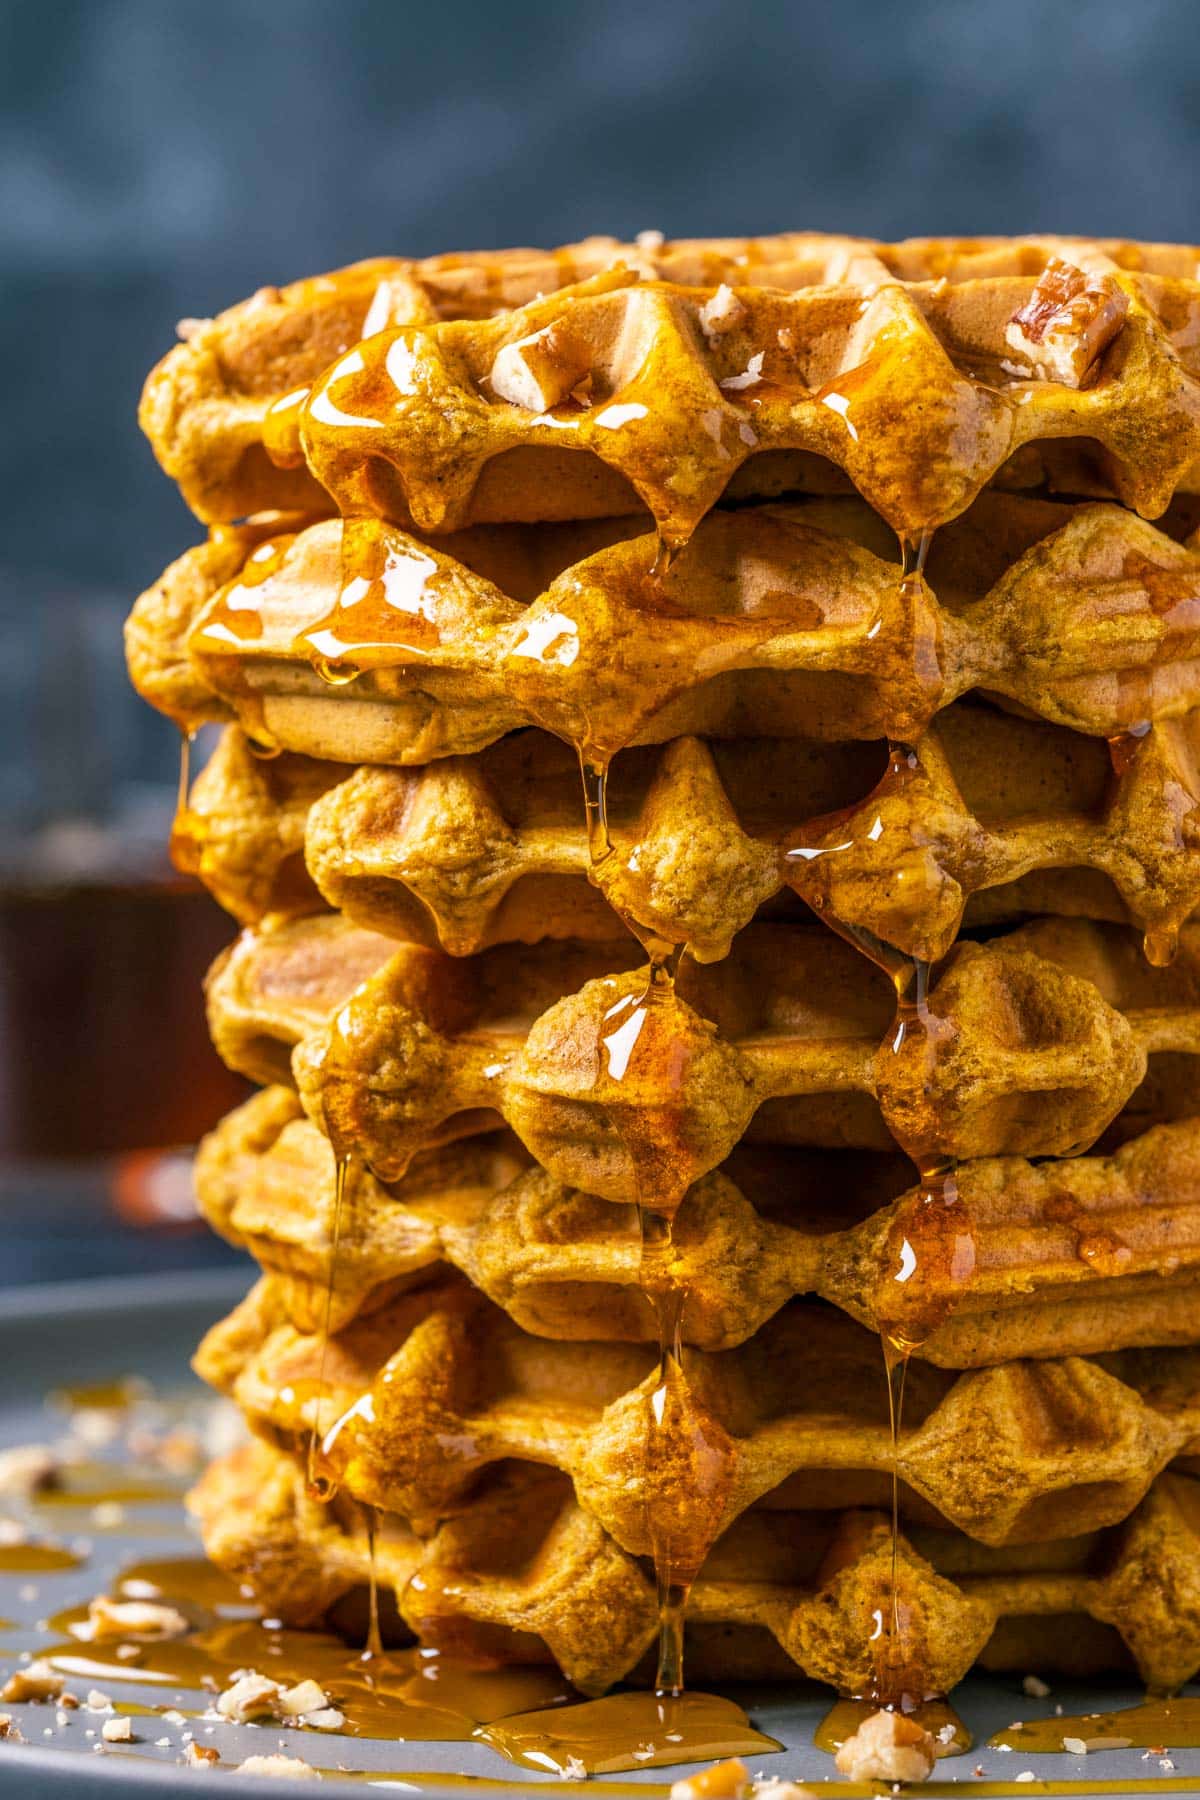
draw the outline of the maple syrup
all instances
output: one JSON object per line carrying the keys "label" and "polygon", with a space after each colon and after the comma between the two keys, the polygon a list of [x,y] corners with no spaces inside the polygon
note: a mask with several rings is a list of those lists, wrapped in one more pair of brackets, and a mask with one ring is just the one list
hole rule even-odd
{"label": "maple syrup", "polygon": [[43,1652],[60,1673],[104,1685],[122,1683],[191,1690],[224,1688],[249,1667],[287,1687],[307,1678],[317,1681],[345,1717],[346,1734],[403,1740],[462,1741],[480,1726],[503,1716],[569,1704],[576,1696],[557,1671],[544,1665],[501,1666],[427,1651],[385,1649],[379,1641],[378,1618],[365,1654],[326,1632],[293,1630],[264,1623],[235,1584],[201,1559],[181,1558],[136,1563],[125,1570],[116,1587],[121,1598],[163,1600],[181,1611],[190,1622],[187,1635],[163,1640],[131,1638],[94,1644],[88,1641],[86,1608],[72,1608],[53,1616],[48,1625],[66,1639]]}
{"label": "maple syrup", "polygon": [[674,1696],[644,1693],[625,1693],[554,1710],[505,1718],[478,1730],[474,1735],[521,1766],[560,1775],[585,1773],[594,1775],[687,1762],[777,1751],[782,1745],[751,1727],[745,1713],[732,1701],[712,1695],[690,1692]]}
{"label": "maple syrup", "polygon": [[85,1559],[66,1547],[43,1543],[30,1542],[17,1544],[0,1544],[0,1575],[47,1573],[61,1572],[81,1566]]}
{"label": "maple syrup", "polygon": [[70,1464],[63,1472],[58,1486],[40,1491],[34,1499],[38,1510],[53,1510],[95,1506],[101,1504],[148,1504],[178,1501],[187,1484],[183,1480],[172,1482],[156,1474],[143,1473],[112,1462],[95,1461]]}
{"label": "maple syrup", "polygon": [[378,1510],[372,1505],[363,1505],[362,1510],[368,1547],[368,1625],[364,1655],[366,1659],[379,1659],[384,1653],[380,1626],[377,1558],[377,1542],[379,1526]]}
{"label": "maple syrup", "polygon": [[[338,1483],[327,1453],[345,1420],[338,1420],[329,1434],[322,1431],[322,1414],[326,1388],[326,1370],[344,1212],[352,1159],[348,1153],[339,1153],[336,1159],[335,1196],[324,1305],[320,1337],[319,1366],[316,1391],[312,1399],[312,1421],[309,1432],[306,1462],[306,1484],[310,1497],[319,1501],[328,1501],[336,1495]],[[370,1538],[371,1551],[372,1619],[375,1620],[374,1553],[373,1523]]]}
{"label": "maple syrup", "polygon": [[346,517],[342,521],[340,547],[340,589],[330,613],[304,629],[295,642],[321,680],[335,688],[352,682],[364,671],[381,664],[389,667],[419,658],[438,645],[441,636],[430,605],[438,587],[446,581],[435,558],[415,543],[374,519]]}
{"label": "maple syrup", "polygon": [[1069,1738],[1087,1744],[1089,1749],[1146,1748],[1160,1746],[1164,1755],[1169,1748],[1200,1748],[1200,1696],[1180,1696],[1173,1698],[1152,1698],[1129,1708],[1078,1715],[1059,1715],[1015,1724],[989,1738],[989,1747],[1005,1747],[1037,1754],[1067,1751],[1064,1739]]}
{"label": "maple syrup", "polygon": [[[722,1429],[695,1403],[683,1365],[681,1330],[687,1293],[676,1268],[673,1237],[674,1217],[689,1181],[678,1171],[670,1106],[627,1108],[615,1122],[629,1151],[637,1185],[640,1238],[639,1284],[652,1306],[657,1331],[657,1370],[645,1401],[643,1492],[646,1506],[645,1535],[654,1565],[658,1618],[655,1694],[676,1704],[684,1693],[684,1619],[692,1582],[721,1525],[734,1452]],[[618,1084],[625,1081],[639,1058],[654,1072],[678,1067],[675,980],[684,945],[664,943],[623,909],[619,914],[650,957],[644,991],[622,995],[604,1015],[598,1049],[603,1052],[605,1073]],[[581,773],[591,881],[613,853],[607,813],[608,762],[594,761],[580,744],[577,748]],[[659,568],[665,573],[671,557],[660,538]],[[661,1468],[670,1485],[662,1492],[657,1477]]]}

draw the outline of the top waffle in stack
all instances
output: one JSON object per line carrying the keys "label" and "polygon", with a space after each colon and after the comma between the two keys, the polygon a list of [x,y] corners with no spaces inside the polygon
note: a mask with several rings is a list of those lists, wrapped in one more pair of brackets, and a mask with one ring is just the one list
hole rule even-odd
{"label": "top waffle in stack", "polygon": [[[806,1344],[815,1386],[872,1331],[909,1331],[894,1296],[916,1258],[917,1354],[960,1377],[929,1377],[896,1454],[907,1515],[991,1544],[1059,1536],[1087,1486],[1089,1530],[1191,1506],[1188,1474],[1197,1405],[1195,1059],[1200,1050],[1200,867],[1196,861],[1200,439],[1194,250],[1055,239],[890,245],[796,236],[706,244],[588,242],[569,251],[368,265],[257,297],[188,333],[149,380],[142,415],[162,461],[211,530],[134,607],[127,644],[138,688],[185,729],[221,720],[226,735],[177,824],[176,851],[249,928],[210,980],[213,1035],[230,1063],[273,1087],[214,1133],[199,1166],[208,1216],[263,1262],[267,1284],[204,1348],[203,1367],[285,1451],[336,1413],[345,1492],[428,1527],[444,1506],[484,1520],[503,1467],[551,1463],[543,1572],[573,1533],[611,1571],[650,1548],[631,1492],[657,1285],[687,1289],[682,1413],[721,1446],[721,1505],[688,1523],[686,1453],[663,1439],[654,1501],[702,1551],[722,1532],[705,1619],[764,1622],[800,1665],[844,1685],[859,1681],[875,1575],[856,1586],[846,1642],[821,1637],[822,1601],[748,1601],[761,1508],[875,1505],[887,1447],[837,1402],[817,1430],[773,1377]],[[272,1471],[278,1509],[233,1532],[222,1515],[234,1470],[202,1498],[210,1538],[240,1570],[292,1531],[330,1599],[362,1566],[340,1514],[321,1524]],[[593,1686],[626,1671],[645,1639],[644,1595],[628,1570],[626,1627],[538,1600],[536,1633]],[[912,1602],[931,1639],[953,1613],[937,1679],[957,1679],[997,1619],[949,1593],[934,1556]],[[449,1612],[510,1622],[507,1578],[438,1537]],[[640,1259],[630,1200],[678,1206],[671,1274]],[[650,1010],[629,924],[654,955],[687,944],[676,989]],[[574,754],[607,786],[609,837],[587,827]],[[1102,1583],[1064,1578],[1058,1611],[1110,1617]],[[952,1207],[911,1176],[897,1143],[925,1165],[957,1163]],[[442,1428],[482,1449],[448,1472],[435,1449]],[[1176,1534],[1181,1593],[1200,1578],[1190,1525]],[[1087,1460],[1074,1456],[1094,1404],[1111,1413]],[[575,1340],[568,1380],[544,1339]],[[334,1159],[355,1156],[339,1204]],[[1083,1567],[1055,1544],[1045,1567]]]}

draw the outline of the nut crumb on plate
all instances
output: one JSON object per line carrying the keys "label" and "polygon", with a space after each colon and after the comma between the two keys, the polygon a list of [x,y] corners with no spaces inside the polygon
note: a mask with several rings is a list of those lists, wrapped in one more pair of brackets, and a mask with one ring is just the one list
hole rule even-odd
{"label": "nut crumb on plate", "polygon": [[300,1714],[300,1723],[311,1729],[328,1732],[340,1732],[345,1724],[345,1714],[335,1707],[329,1706]]}
{"label": "nut crumb on plate", "polygon": [[219,1752],[211,1746],[202,1746],[190,1741],[186,1747],[183,1760],[184,1766],[192,1768],[209,1768],[220,1762]]}
{"label": "nut crumb on plate", "polygon": [[282,1691],[278,1683],[254,1671],[248,1671],[237,1678],[216,1700],[216,1710],[223,1717],[241,1723],[260,1718],[278,1718],[280,1714],[280,1699]]}
{"label": "nut crumb on plate", "polygon": [[19,1497],[28,1496],[58,1485],[63,1464],[60,1457],[47,1445],[30,1444],[0,1451],[0,1494]]}
{"label": "nut crumb on plate", "polygon": [[104,1742],[133,1742],[132,1721],[127,1717],[115,1717],[106,1720],[101,1730],[101,1737]]}
{"label": "nut crumb on plate", "polygon": [[315,1680],[308,1678],[291,1687],[277,1690],[279,1711],[283,1716],[297,1717],[329,1707],[329,1698]]}
{"label": "nut crumb on plate", "polygon": [[29,1702],[60,1701],[63,1696],[65,1677],[57,1672],[47,1661],[38,1659],[15,1671],[10,1675],[0,1695],[5,1700],[15,1702]]}
{"label": "nut crumb on plate", "polygon": [[319,1771],[302,1760],[276,1753],[268,1755],[253,1755],[237,1766],[238,1773],[272,1777],[293,1778],[321,1780]]}
{"label": "nut crumb on plate", "polygon": [[87,1641],[100,1641],[129,1634],[166,1638],[184,1635],[189,1629],[188,1620],[176,1609],[170,1606],[139,1600],[120,1601],[102,1593],[89,1603]]}

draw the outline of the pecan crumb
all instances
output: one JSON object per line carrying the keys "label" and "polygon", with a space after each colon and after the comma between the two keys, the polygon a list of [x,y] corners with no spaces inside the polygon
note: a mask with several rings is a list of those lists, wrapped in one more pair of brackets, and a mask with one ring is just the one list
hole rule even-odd
{"label": "pecan crumb", "polygon": [[238,1772],[262,1776],[321,1780],[320,1772],[302,1760],[277,1754],[250,1756],[238,1766]]}

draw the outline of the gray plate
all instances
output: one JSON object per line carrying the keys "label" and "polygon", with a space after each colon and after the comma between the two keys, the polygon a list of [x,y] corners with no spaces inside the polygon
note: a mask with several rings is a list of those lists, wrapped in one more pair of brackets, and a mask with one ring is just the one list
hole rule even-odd
{"label": "gray plate", "polygon": [[[45,1396],[57,1386],[98,1382],[128,1374],[144,1374],[161,1390],[177,1391],[192,1383],[187,1360],[204,1329],[245,1292],[244,1275],[224,1273],[71,1284],[0,1294],[0,1446],[61,1436],[65,1420],[47,1409]],[[21,1746],[0,1743],[0,1791],[27,1800],[76,1800],[94,1790],[103,1800],[176,1794],[192,1780],[218,1783],[221,1794],[259,1796],[277,1789],[224,1770],[195,1775],[178,1767],[179,1730],[156,1728],[131,1752],[114,1748],[98,1756],[84,1733],[100,1721],[80,1710],[58,1729],[53,1707],[12,1707],[28,1742]],[[437,1786],[437,1775],[469,1775],[508,1782],[529,1793],[554,1782],[511,1767],[484,1745],[386,1742],[224,1724],[203,1738],[231,1762],[284,1745],[289,1753],[332,1770],[340,1760],[391,1775],[388,1792],[419,1792],[429,1800],[462,1800],[463,1789]],[[1200,1751],[1175,1750],[1173,1775],[1136,1750],[1076,1757],[976,1749],[967,1756],[941,1762],[933,1793],[961,1783],[964,1794],[1003,1791],[1026,1796],[1044,1791],[1043,1782],[1069,1783],[1076,1800],[1110,1792],[1200,1792]],[[46,1637],[36,1630],[36,1619],[89,1599],[108,1585],[118,1569],[141,1555],[195,1554],[197,1543],[178,1505],[132,1506],[124,1531],[95,1535],[93,1551],[83,1568],[52,1575],[0,1577],[0,1615],[23,1622],[2,1632],[6,1650],[35,1649]],[[788,1746],[783,1753],[762,1758],[761,1772],[814,1783],[832,1780],[831,1759],[812,1747],[812,1732],[830,1702],[827,1691],[803,1685],[738,1692],[755,1723]],[[980,1745],[1015,1719],[1043,1716],[1060,1703],[1067,1714],[1131,1705],[1143,1697],[1131,1689],[1060,1686],[1048,1701],[1024,1698],[1018,1679],[976,1676],[959,1686],[955,1703]],[[686,1768],[601,1778],[598,1786],[645,1785],[648,1800]],[[119,1698],[164,1704],[164,1691],[122,1684]],[[349,1799],[364,1789],[334,1777],[322,1790]],[[1038,1780],[1014,1784],[1014,1776],[1031,1769]],[[404,1770],[430,1778],[410,1787]],[[154,1736],[171,1737],[170,1748],[156,1748]],[[75,1532],[89,1533],[85,1510]],[[37,1596],[21,1597],[33,1580]]]}

